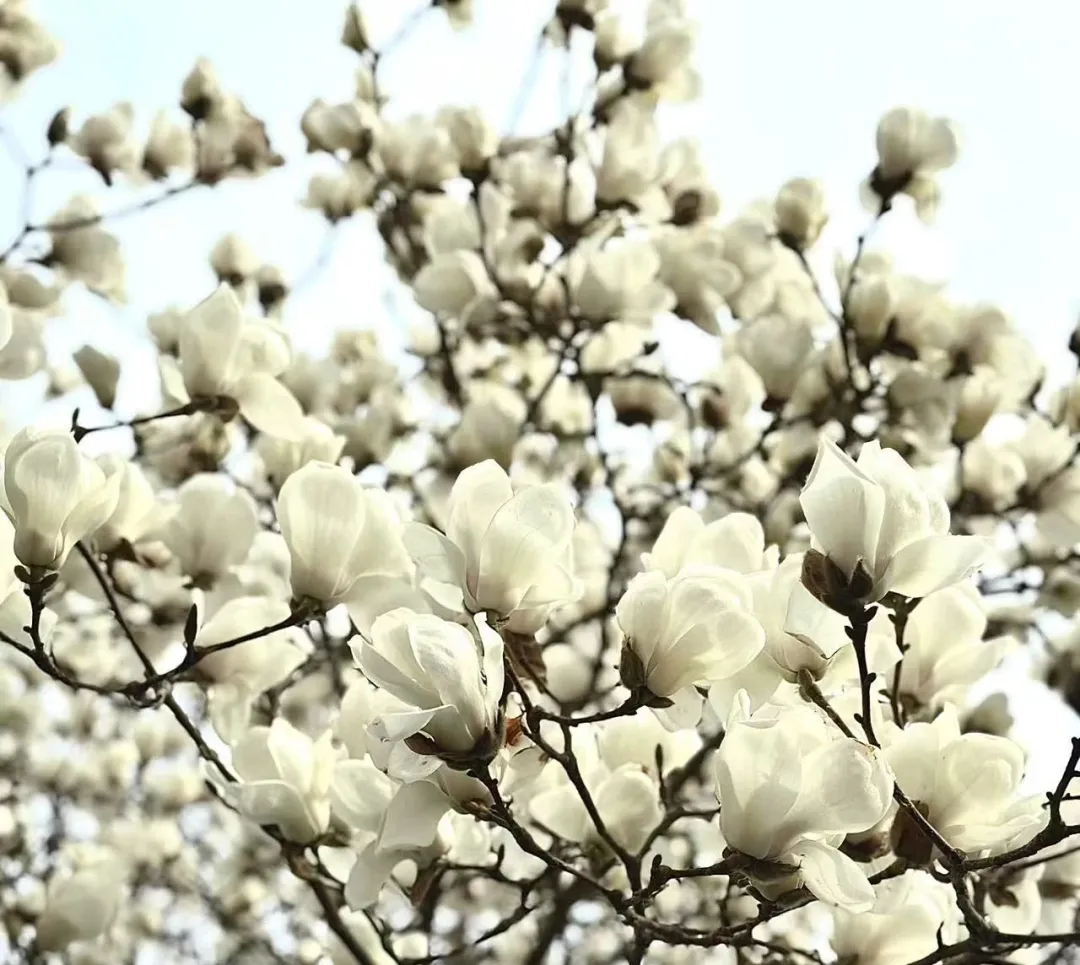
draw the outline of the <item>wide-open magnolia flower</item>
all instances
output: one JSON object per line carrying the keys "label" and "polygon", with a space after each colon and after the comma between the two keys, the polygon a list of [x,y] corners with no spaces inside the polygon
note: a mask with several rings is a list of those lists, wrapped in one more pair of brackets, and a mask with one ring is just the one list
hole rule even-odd
{"label": "wide-open magnolia flower", "polygon": [[330,787],[337,754],[332,744],[332,734],[328,730],[317,740],[313,740],[281,717],[276,717],[269,727],[262,726],[251,728],[232,747],[232,766],[239,780],[223,786],[223,792],[239,811],[257,824],[277,826],[288,840],[303,843],[313,841],[328,829],[330,818]]}
{"label": "wide-open magnolia flower", "polygon": [[230,286],[223,284],[188,313],[181,324],[179,336],[179,365],[169,356],[159,358],[163,389],[174,404],[181,405],[194,401],[211,404],[226,414],[231,406],[259,431],[282,438],[301,438],[304,430],[303,413],[297,400],[277,379],[290,364],[290,347],[283,333],[268,322],[246,319],[238,299]]}
{"label": "wide-open magnolia flower", "polygon": [[800,501],[816,547],[832,568],[809,586],[823,601],[840,608],[880,600],[887,592],[917,599],[967,578],[981,562],[988,544],[981,537],[949,535],[949,511],[943,497],[926,489],[917,473],[892,449],[883,449],[876,440],[864,444],[856,462],[829,440],[823,438]]}
{"label": "wide-open magnolia flower", "polygon": [[430,527],[414,523],[405,528],[405,542],[420,572],[423,587],[440,605],[452,610],[487,611],[514,633],[532,634],[541,627],[554,606],[575,600],[581,589],[573,574],[572,559],[573,510],[564,488],[556,483],[523,488],[515,493],[506,472],[490,459],[461,472],[454,484],[449,497],[445,535]]}
{"label": "wide-open magnolia flower", "polygon": [[112,516],[117,504],[121,481],[118,475],[107,476],[98,464],[83,454],[70,433],[27,428],[14,435],[4,454],[4,486],[7,504],[4,508],[15,527],[14,553],[23,566],[35,570],[56,570],[62,565],[77,542],[91,535]]}
{"label": "wide-open magnolia flower", "polygon": [[846,835],[871,829],[887,814],[892,800],[892,780],[887,768],[872,748],[854,739],[838,737],[831,724],[809,707],[789,707],[774,715],[748,715],[745,702],[739,701],[729,721],[715,764],[721,831],[730,847],[759,861],[750,865],[748,872],[765,894],[782,894],[800,881],[820,900],[858,912],[871,908],[875,893],[860,866],[838,849]]}
{"label": "wide-open magnolia flower", "polygon": [[344,602],[359,625],[369,623],[367,607],[378,607],[374,600],[390,586],[398,585],[411,572],[411,564],[402,541],[400,522],[387,493],[365,486],[345,468],[321,462],[310,462],[287,478],[277,498],[277,518],[291,557],[291,582],[294,599],[311,601],[328,608]]}
{"label": "wide-open magnolia flower", "polygon": [[503,740],[503,642],[496,632],[481,621],[476,621],[479,640],[464,626],[399,607],[375,619],[369,641],[353,645],[358,665],[367,678],[406,705],[405,711],[380,714],[369,725],[372,735],[384,742],[405,742],[411,750],[453,762],[491,759]]}
{"label": "wide-open magnolia flower", "polygon": [[975,733],[961,734],[955,707],[947,705],[932,723],[915,723],[898,732],[884,752],[900,787],[911,800],[924,808],[926,817],[952,847],[975,857],[997,852],[1022,842],[1038,828],[1045,818],[1038,797],[1020,797],[1018,793],[1024,770],[1024,751],[1009,738]]}
{"label": "wide-open magnolia flower", "polygon": [[624,683],[631,688],[644,688],[652,696],[671,699],[686,688],[724,678],[745,667],[761,651],[766,633],[753,615],[751,590],[739,573],[712,567],[687,567],[669,581],[659,571],[643,572],[631,581],[615,612],[625,638],[621,672]]}
{"label": "wide-open magnolia flower", "polygon": [[933,953],[941,941],[948,943],[955,940],[959,916],[952,890],[948,885],[934,880],[927,872],[912,869],[902,876],[879,884],[873,907],[858,914],[838,908],[833,911],[834,929],[831,944],[839,960],[856,960],[862,965],[906,965]]}

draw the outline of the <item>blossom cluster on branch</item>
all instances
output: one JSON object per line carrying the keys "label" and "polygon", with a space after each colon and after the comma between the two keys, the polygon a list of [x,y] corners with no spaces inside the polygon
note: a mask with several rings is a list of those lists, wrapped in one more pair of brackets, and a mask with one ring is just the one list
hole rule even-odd
{"label": "blossom cluster on branch", "polygon": [[[467,0],[433,0],[384,39],[372,36],[361,4],[345,10],[340,42],[356,55],[356,89],[340,104],[316,98],[298,121],[311,158],[283,158],[262,122],[199,60],[144,135],[130,104],[80,119],[77,104],[44,121],[41,145],[2,141],[21,169],[22,221],[0,249],[0,379],[45,378],[53,401],[87,385],[105,417],[54,427],[32,423],[4,439],[0,570],[0,958],[25,965],[143,962],[336,965],[514,962],[928,965],[1065,962],[1080,944],[1080,738],[1046,734],[1055,783],[1032,788],[1012,717],[1041,711],[987,685],[1002,662],[1032,676],[1046,697],[1080,711],[1080,479],[1080,379],[1050,387],[1033,346],[997,307],[955,301],[943,286],[901,273],[870,238],[882,218],[932,217],[959,146],[952,122],[903,107],[882,117],[863,185],[868,225],[828,279],[814,270],[830,208],[819,182],[797,177],[743,212],[726,211],[693,139],[663,140],[657,122],[667,103],[698,97],[694,27],[681,0],[652,0],[640,24],[604,0],[558,0],[537,47],[570,92],[556,128],[529,137],[497,130],[477,108],[434,104],[430,114],[399,117],[379,70],[426,17],[467,31],[475,11]],[[325,357],[297,352],[290,336],[290,280],[234,234],[208,253],[218,286],[146,319],[158,360],[158,402],[135,414],[117,411],[117,387],[143,378],[91,343],[58,360],[47,333],[75,288],[122,302],[125,259],[109,223],[175,197],[314,161],[305,203],[333,227],[354,218],[382,239],[388,264],[417,304],[405,354],[387,351],[373,327],[337,332]],[[0,0],[0,96],[13,97],[59,50],[23,0]],[[65,162],[87,165],[120,207],[83,194],[38,222],[33,187]],[[707,345],[712,363],[700,377],[680,361],[680,344]],[[592,59],[586,88],[570,91],[582,52]]]}

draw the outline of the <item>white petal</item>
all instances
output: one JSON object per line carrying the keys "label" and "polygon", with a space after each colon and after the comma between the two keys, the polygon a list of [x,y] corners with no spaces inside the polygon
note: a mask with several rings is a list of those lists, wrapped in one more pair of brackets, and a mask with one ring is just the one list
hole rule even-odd
{"label": "white petal", "polygon": [[857,913],[869,911],[873,905],[875,895],[873,887],[857,864],[837,849],[817,841],[807,840],[801,843],[797,852],[800,858],[799,872],[808,890],[824,902]]}
{"label": "white petal", "polygon": [[299,403],[289,390],[272,376],[264,373],[255,373],[245,377],[237,383],[234,390],[241,415],[258,430],[276,438],[292,441],[302,440],[305,432],[304,413]]}
{"label": "white petal", "polygon": [[881,582],[884,591],[890,591],[906,597],[917,599],[967,578],[982,564],[988,549],[988,542],[981,537],[969,536],[936,535],[927,537],[905,546],[893,557]]}

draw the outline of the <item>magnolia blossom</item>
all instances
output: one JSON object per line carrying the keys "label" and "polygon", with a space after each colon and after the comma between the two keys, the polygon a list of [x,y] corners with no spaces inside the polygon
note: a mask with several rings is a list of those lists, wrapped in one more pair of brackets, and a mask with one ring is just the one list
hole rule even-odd
{"label": "magnolia blossom", "polygon": [[275,825],[288,840],[300,843],[310,842],[326,831],[330,820],[330,789],[336,753],[330,730],[314,741],[281,717],[276,717],[270,726],[253,727],[238,739],[232,748],[232,767],[239,779],[237,783],[224,785],[223,793],[249,819],[260,825]]}
{"label": "magnolia blossom", "polygon": [[94,939],[108,931],[117,915],[123,895],[124,877],[120,863],[114,858],[105,858],[77,870],[73,874],[55,876],[49,881],[44,912],[36,923],[35,947],[42,952],[59,951],[73,942]]}
{"label": "magnolia blossom", "polygon": [[405,530],[405,542],[419,570],[423,588],[443,607],[472,612],[489,611],[513,633],[533,634],[556,605],[574,600],[581,591],[572,569],[573,510],[562,486],[555,484],[526,487],[515,493],[504,470],[489,460],[461,471],[449,495],[445,535],[430,527],[414,523]]}
{"label": "magnolia blossom", "polygon": [[259,437],[256,441],[256,449],[262,460],[272,484],[279,490],[290,475],[311,462],[337,463],[347,440],[321,421],[309,416],[303,418],[302,431],[296,439],[285,439],[268,435]]}
{"label": "magnolia blossom", "polygon": [[170,507],[158,500],[152,485],[138,464],[111,453],[98,457],[97,462],[108,478],[119,476],[118,497],[114,511],[97,530],[94,537],[95,545],[105,553],[123,544],[133,546],[144,539],[155,537],[166,523],[171,513]]}
{"label": "magnolia blossom", "polygon": [[661,572],[647,572],[634,577],[616,608],[616,616],[625,638],[621,672],[624,683],[631,688],[643,688],[655,697],[670,698],[695,684],[726,678],[746,666],[763,647],[765,634],[752,612],[752,596],[748,585],[738,573],[711,567],[690,567],[668,581]]}
{"label": "magnolia blossom", "polygon": [[694,510],[684,506],[676,509],[667,519],[650,552],[642,555],[646,570],[658,570],[670,579],[684,567],[713,566],[748,574],[765,568],[778,555],[774,547],[766,554],[764,532],[757,518],[747,513],[733,513],[706,524]]}
{"label": "magnolia blossom", "polygon": [[[931,723],[915,723],[900,731],[884,751],[900,787],[910,799],[923,808],[926,818],[952,847],[974,856],[984,856],[1023,842],[1040,826],[1044,818],[1038,797],[1019,797],[1018,793],[1024,769],[1024,753],[1018,745],[1007,738],[975,733],[961,735],[956,711],[950,703]],[[913,837],[922,833],[914,830]]]}
{"label": "magnolia blossom", "polygon": [[120,479],[117,475],[107,476],[93,460],[83,454],[71,433],[28,428],[20,431],[9,443],[4,456],[4,485],[7,505],[3,508],[15,526],[14,551],[20,563],[33,571],[59,569],[77,542],[92,535],[115,512],[120,488]]}
{"label": "magnolia blossom", "polygon": [[897,108],[888,112],[879,123],[877,131],[878,163],[867,184],[864,196],[869,204],[872,196],[877,210],[887,210],[891,200],[898,193],[906,193],[914,200],[918,215],[925,221],[931,220],[936,212],[939,198],[939,189],[934,177],[936,173],[953,165],[958,156],[958,136],[954,125],[945,118],[932,118],[921,111],[909,108]]}
{"label": "magnolia blossom", "polygon": [[828,218],[822,186],[818,182],[804,178],[795,178],[785,183],[778,192],[774,205],[777,232],[783,242],[790,245],[800,251],[813,245],[817,240]]}
{"label": "magnolia blossom", "polygon": [[739,705],[728,720],[726,733],[716,758],[715,771],[722,833],[729,846],[754,859],[747,872],[766,893],[782,894],[800,880],[820,900],[857,912],[870,910],[875,894],[861,867],[837,848],[845,835],[872,829],[887,813],[892,800],[892,780],[885,765],[872,748],[853,739],[837,737],[829,722],[810,708],[790,707],[775,715],[747,715],[745,704]]}
{"label": "magnolia blossom", "polygon": [[[257,696],[285,679],[302,664],[307,655],[291,631],[285,628],[290,614],[289,605],[284,601],[243,595],[228,601],[198,629],[193,641],[194,649],[203,652],[195,669],[198,677],[209,684],[209,713],[216,731],[226,741],[235,740],[248,725],[252,702]],[[213,650],[223,644],[248,636],[254,637],[248,642]]]}
{"label": "magnolia blossom", "polygon": [[906,965],[931,954],[939,947],[939,942],[949,943],[956,940],[959,915],[951,888],[947,884],[934,880],[926,871],[912,870],[899,877],[879,884],[872,908],[858,913],[838,908],[833,911],[834,927],[831,943],[838,958],[856,960],[863,965]]}
{"label": "magnolia blossom", "polygon": [[[658,777],[654,772],[658,737],[648,724],[630,728],[639,737],[638,754],[627,755],[624,743],[615,732],[606,734],[595,728],[576,728],[573,739],[573,752],[580,772],[606,830],[623,847],[636,852],[664,815],[659,802]],[[551,761],[540,775],[529,801],[529,814],[546,828],[567,841],[604,847],[603,838],[577,790],[557,763]],[[652,759],[647,767],[643,762]]]}
{"label": "magnolia blossom", "polygon": [[223,477],[207,473],[201,473],[191,478],[179,488],[176,510],[163,533],[164,540],[177,559],[183,572],[199,583],[210,583],[224,574],[230,567],[244,561],[259,529],[254,503],[245,491],[233,488]]}
{"label": "magnolia blossom", "polygon": [[964,579],[980,564],[987,545],[982,538],[949,535],[949,509],[942,498],[926,488],[917,473],[894,450],[883,449],[876,440],[865,443],[856,462],[829,440],[823,438],[800,501],[816,545],[831,567],[821,583],[809,587],[829,604],[843,607],[852,603],[880,600],[887,592],[916,599]]}
{"label": "magnolia blossom", "polygon": [[984,640],[988,621],[984,606],[976,588],[970,582],[943,589],[931,594],[921,601],[908,617],[904,635],[905,651],[899,679],[900,698],[914,706],[936,709],[948,702],[961,704],[971,686],[978,682],[1002,660],[1011,641],[1007,638]]}
{"label": "magnolia blossom", "polygon": [[358,665],[368,679],[408,706],[401,712],[384,714],[371,721],[370,731],[378,740],[389,742],[405,741],[410,749],[454,761],[489,758],[502,742],[503,644],[497,633],[481,621],[476,622],[478,641],[467,628],[433,616],[399,608],[377,617],[371,629],[370,642],[353,646]]}
{"label": "magnolia blossom", "polygon": [[673,294],[657,280],[661,265],[659,256],[652,246],[643,242],[627,242],[622,244],[613,244],[581,256],[582,260],[574,269],[580,273],[573,285],[574,297],[580,312],[585,318],[595,322],[615,320],[649,322],[657,314],[674,306]]}
{"label": "magnolia blossom", "polygon": [[345,602],[354,620],[366,624],[365,604],[409,575],[411,565],[403,543],[398,515],[386,493],[365,486],[346,469],[321,462],[310,462],[287,478],[277,499],[277,517],[291,557],[291,585],[295,601],[308,600],[328,608]]}
{"label": "magnolia blossom", "polygon": [[179,364],[169,357],[159,359],[163,386],[175,404],[182,405],[194,401],[219,407],[234,405],[243,417],[262,432],[287,439],[303,435],[302,411],[297,401],[277,379],[289,364],[290,350],[285,336],[269,323],[245,319],[239,302],[229,285],[221,284],[214,293],[189,312],[181,325],[179,337]]}

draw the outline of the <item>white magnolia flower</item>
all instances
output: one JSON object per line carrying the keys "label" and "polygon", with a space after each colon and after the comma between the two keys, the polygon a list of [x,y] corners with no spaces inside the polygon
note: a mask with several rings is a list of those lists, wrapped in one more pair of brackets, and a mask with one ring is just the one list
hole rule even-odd
{"label": "white magnolia flower", "polygon": [[294,600],[310,600],[328,608],[344,602],[358,625],[367,624],[366,608],[383,591],[408,577],[412,568],[402,540],[400,522],[388,493],[365,486],[345,468],[320,462],[310,462],[287,478],[277,498],[277,518],[291,556],[291,583]]}
{"label": "white magnolia flower", "polygon": [[330,787],[336,758],[331,731],[326,731],[315,741],[295,728],[285,718],[277,717],[269,727],[262,726],[251,728],[232,747],[232,766],[239,780],[223,787],[225,795],[241,813],[257,824],[276,826],[288,840],[304,844],[316,839],[328,829],[330,818]]}
{"label": "white magnolia flower", "polygon": [[780,188],[774,203],[774,209],[777,231],[782,241],[801,251],[815,244],[828,218],[823,188],[819,182],[805,178],[796,178],[787,182]]}
{"label": "white magnolia flower", "polygon": [[141,166],[143,171],[153,179],[164,179],[175,169],[187,170],[192,167],[195,157],[195,144],[190,124],[184,124],[174,121],[166,112],[158,112],[155,116],[143,152]]}
{"label": "white magnolia flower", "polygon": [[885,765],[872,748],[853,739],[838,737],[827,720],[807,707],[790,707],[773,716],[748,716],[744,704],[732,713],[715,764],[721,831],[730,847],[764,864],[749,866],[749,873],[766,893],[783,894],[799,880],[820,900],[857,912],[870,910],[875,893],[860,866],[838,849],[846,834],[870,830],[887,814],[892,800],[892,780]]}
{"label": "white magnolia flower", "polygon": [[230,404],[259,431],[282,438],[296,438],[304,433],[303,413],[297,400],[276,378],[287,369],[290,359],[290,348],[284,335],[270,323],[245,319],[237,297],[228,285],[221,284],[215,292],[189,312],[182,323],[179,336],[179,367],[170,356],[159,359],[163,385],[168,396],[178,405],[196,401],[214,405],[226,412]]}
{"label": "white magnolia flower", "polygon": [[7,504],[4,508],[15,527],[14,551],[21,564],[33,570],[55,570],[61,566],[77,542],[91,536],[115,512],[120,488],[119,476],[107,476],[93,460],[83,454],[70,433],[27,428],[14,435],[4,454],[4,485]]}
{"label": "white magnolia flower", "polygon": [[841,595],[851,602],[873,602],[890,593],[917,599],[965,579],[982,561],[987,543],[979,537],[949,535],[949,509],[941,496],[928,490],[917,472],[894,450],[882,448],[876,440],[863,444],[857,463],[828,439],[822,439],[814,465],[799,498],[817,548],[826,558],[841,586],[822,590],[827,596]]}
{"label": "white magnolia flower", "polygon": [[648,243],[638,241],[609,245],[582,255],[575,267],[579,277],[572,284],[574,299],[581,314],[590,321],[601,322],[616,320],[650,323],[656,315],[673,307],[675,296],[657,279],[661,264],[656,249]]}
{"label": "white magnolia flower", "polygon": [[899,692],[902,700],[916,707],[927,707],[935,710],[945,703],[962,704],[970,688],[996,667],[1005,655],[1010,641],[1006,638],[983,640],[988,621],[982,599],[974,585],[965,583],[948,587],[931,594],[921,601],[908,618],[904,636],[906,648],[901,669]]}
{"label": "white magnolia flower", "polygon": [[319,97],[312,102],[302,115],[300,125],[308,144],[308,150],[332,153],[343,151],[350,155],[361,156],[366,152],[378,127],[379,119],[372,106],[361,101],[352,101],[332,106]]}
{"label": "white magnolia flower", "polygon": [[135,169],[138,156],[138,147],[132,135],[133,108],[130,103],[120,103],[101,114],[90,116],[68,142],[75,152],[86,159],[92,167],[101,174],[106,183],[110,183],[115,172],[129,173]]}
{"label": "white magnolia flower", "polygon": [[[609,761],[602,757],[598,730],[594,727],[574,729],[573,750],[584,783],[607,830],[620,845],[632,851],[639,849],[664,815],[659,800],[657,776],[634,761],[618,761],[618,753]],[[565,840],[577,843],[604,846],[594,820],[583,802],[580,794],[557,763],[551,762],[546,766],[528,803],[529,814],[543,826]],[[647,743],[641,750],[655,754],[655,743],[650,748]]]}
{"label": "white magnolia flower", "polygon": [[555,606],[575,600],[581,589],[573,574],[572,556],[573,510],[564,488],[556,483],[523,488],[515,493],[506,472],[490,460],[461,471],[451,491],[447,509],[446,535],[421,524],[411,523],[405,530],[405,543],[419,569],[423,588],[445,608],[473,613],[487,611],[514,633],[535,634]]}
{"label": "white magnolia flower", "polygon": [[460,250],[437,254],[424,265],[413,280],[413,287],[417,302],[423,308],[435,314],[453,316],[468,322],[490,315],[497,303],[499,293],[480,254],[474,251]]}
{"label": "white magnolia flower", "polygon": [[402,712],[380,714],[369,724],[372,735],[384,742],[406,741],[412,750],[457,761],[490,758],[502,743],[503,643],[497,633],[481,621],[476,621],[479,642],[466,627],[429,615],[398,608],[375,619],[368,642],[353,645],[357,662],[367,678],[408,706]]}
{"label": "white magnolia flower", "polygon": [[321,420],[306,415],[303,420],[301,433],[296,439],[284,439],[268,435],[261,436],[256,440],[255,447],[262,461],[273,486],[279,490],[289,476],[311,462],[336,463],[345,447],[346,438],[336,433]]}
{"label": "white magnolia flower", "polygon": [[761,378],[770,399],[784,401],[790,399],[812,355],[813,343],[812,328],[807,320],[776,314],[758,317],[750,324],[740,329],[736,338],[735,346],[740,355],[747,360]]}
{"label": "white magnolia flower", "polygon": [[895,194],[906,193],[914,200],[919,217],[925,221],[931,220],[936,210],[939,198],[939,189],[933,175],[955,164],[958,153],[958,136],[954,125],[946,118],[933,118],[921,111],[909,108],[894,108],[879,121],[877,132],[878,164],[868,182],[864,194],[868,203],[873,196],[872,209],[886,208]]}
{"label": "white magnolia flower", "polygon": [[732,513],[708,524],[690,507],[678,507],[667,519],[650,552],[643,555],[642,560],[645,570],[658,570],[670,579],[685,567],[713,566],[747,574],[766,568],[778,554],[775,549],[766,554],[764,533],[757,518],[747,513]]}
{"label": "white magnolia flower", "polygon": [[117,915],[123,895],[124,881],[121,864],[117,860],[103,859],[77,870],[69,875],[52,877],[46,895],[44,912],[37,921],[35,947],[42,952],[57,951],[76,941],[84,941],[96,938],[108,931]]}
{"label": "white magnolia flower", "polygon": [[80,195],[71,199],[67,205],[48,221],[52,248],[49,257],[49,264],[74,280],[83,282],[89,290],[116,303],[122,303],[125,298],[124,289],[125,267],[118,239],[101,227],[102,215],[94,201],[88,197]]}
{"label": "white magnolia flower", "polygon": [[681,102],[695,99],[700,91],[701,80],[691,61],[698,26],[686,16],[681,4],[674,4],[664,0],[654,0],[650,5],[646,36],[640,49],[634,53],[625,69],[636,85],[648,88],[654,97],[675,102]]}
{"label": "white magnolia flower", "polygon": [[631,202],[641,197],[654,184],[659,166],[659,134],[653,107],[642,100],[624,99],[619,101],[613,110],[606,130],[603,154],[597,174],[597,199],[608,204]]}
{"label": "white magnolia flower", "polygon": [[94,543],[101,551],[108,552],[123,543],[133,546],[144,539],[154,537],[166,523],[170,513],[169,507],[159,501],[152,485],[138,464],[113,453],[109,453],[98,457],[97,462],[107,477],[119,476],[118,497],[114,511],[97,530],[94,537]]}
{"label": "white magnolia flower", "polygon": [[[260,694],[286,679],[306,658],[305,650],[299,645],[294,632],[286,628],[272,629],[287,622],[291,612],[285,601],[252,596],[241,596],[228,601],[198,629],[193,644],[196,650],[212,650],[201,657],[196,667],[197,676],[209,686],[208,702],[211,721],[219,736],[228,743],[237,739],[248,725],[252,702]],[[214,651],[214,647],[248,636],[255,636],[250,641]]]}
{"label": "white magnolia flower", "polygon": [[912,869],[900,877],[885,881],[877,886],[873,908],[857,913],[838,908],[833,911],[834,924],[831,945],[839,960],[856,960],[862,965],[906,965],[933,953],[941,942],[948,944],[956,940],[959,915],[952,890],[947,884],[935,880],[926,872]]}
{"label": "white magnolia flower", "polygon": [[743,577],[738,573],[713,567],[686,568],[669,580],[659,571],[645,572],[632,579],[615,612],[625,638],[621,672],[624,683],[632,689],[643,688],[656,697],[672,698],[688,688],[728,677],[745,667],[764,646],[765,632],[753,615],[751,590]]}
{"label": "white magnolia flower", "polygon": [[975,733],[961,734],[956,709],[950,704],[930,723],[915,723],[898,732],[884,752],[898,784],[908,797],[925,809],[925,816],[951,846],[972,856],[984,856],[1021,843],[1040,826],[1044,818],[1038,797],[1019,798],[1018,793],[1024,770],[1024,751],[1009,738]]}
{"label": "white magnolia flower", "polygon": [[199,584],[212,582],[245,559],[253,543],[259,527],[254,502],[245,491],[232,487],[228,480],[215,474],[201,473],[192,477],[180,487],[177,497],[177,509],[164,531],[163,539],[177,559],[183,572]]}

